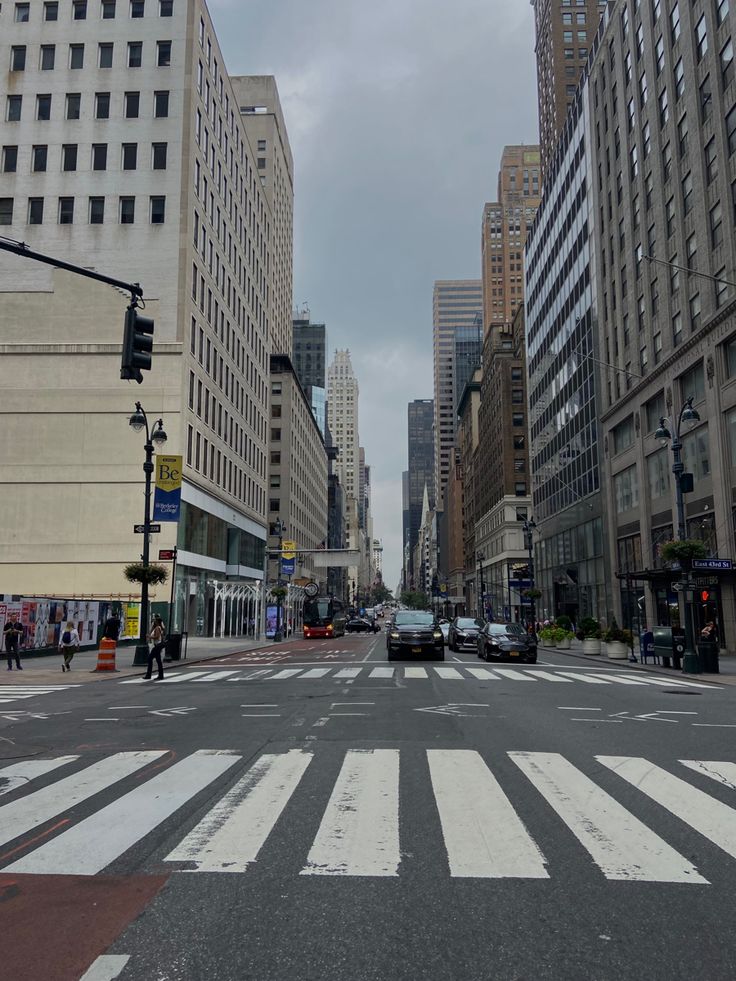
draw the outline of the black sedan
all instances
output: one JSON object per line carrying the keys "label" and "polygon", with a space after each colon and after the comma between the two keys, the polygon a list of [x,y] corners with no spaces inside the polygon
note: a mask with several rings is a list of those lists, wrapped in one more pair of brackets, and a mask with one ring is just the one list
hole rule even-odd
{"label": "black sedan", "polygon": [[477,638],[477,653],[479,657],[488,661],[518,661],[526,663],[537,663],[537,647],[535,639],[527,633],[523,625],[516,623],[487,623]]}
{"label": "black sedan", "polygon": [[377,629],[368,619],[359,617],[354,617],[349,619],[346,623],[345,629],[347,633],[368,632],[375,632]]}
{"label": "black sedan", "polygon": [[444,638],[433,612],[402,610],[397,612],[387,632],[387,652],[389,661],[401,659],[406,660],[418,658],[444,660]]}
{"label": "black sedan", "polygon": [[451,651],[458,651],[463,649],[476,650],[478,636],[485,623],[484,619],[468,617],[456,617],[450,624],[448,635],[448,646]]}

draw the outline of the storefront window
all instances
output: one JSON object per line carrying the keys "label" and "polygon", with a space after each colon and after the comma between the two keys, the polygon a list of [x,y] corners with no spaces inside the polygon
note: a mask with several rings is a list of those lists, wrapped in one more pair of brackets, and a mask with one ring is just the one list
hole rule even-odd
{"label": "storefront window", "polygon": [[641,541],[641,536],[638,534],[619,539],[617,543],[618,563],[618,572],[633,572],[642,568]]}

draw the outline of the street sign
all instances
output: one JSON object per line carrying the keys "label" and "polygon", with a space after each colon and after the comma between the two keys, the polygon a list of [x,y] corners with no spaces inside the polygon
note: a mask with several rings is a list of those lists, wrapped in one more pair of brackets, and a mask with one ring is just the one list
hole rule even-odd
{"label": "street sign", "polygon": [[161,549],[158,553],[158,559],[161,561],[171,561],[175,559],[176,555],[176,549]]}
{"label": "street sign", "polygon": [[[161,529],[160,523],[150,523],[149,526],[149,533],[160,533]],[[134,527],[134,532],[136,533],[145,534],[145,524],[135,524]]]}
{"label": "street sign", "polygon": [[281,551],[282,559],[295,559],[297,549],[296,542],[291,540],[282,540],[282,547]]}
{"label": "street sign", "polygon": [[671,585],[672,590],[677,592],[685,590],[688,586],[688,583],[677,581],[679,582],[673,582]]}
{"label": "street sign", "polygon": [[733,569],[733,564],[732,560],[727,559],[709,558],[700,560],[693,560],[692,565],[693,569],[710,570],[725,571],[729,571]]}

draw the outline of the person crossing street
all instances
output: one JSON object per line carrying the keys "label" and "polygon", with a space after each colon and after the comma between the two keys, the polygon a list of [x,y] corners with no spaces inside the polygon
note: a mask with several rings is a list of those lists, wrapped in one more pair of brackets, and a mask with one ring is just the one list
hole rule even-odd
{"label": "person crossing street", "polygon": [[155,658],[158,668],[158,677],[154,680],[163,680],[164,676],[162,658],[161,653],[165,646],[165,633],[163,621],[160,616],[155,615],[150,633],[147,638],[154,643],[149,652],[147,670],[145,678],[147,680],[151,679],[153,662]]}
{"label": "person crossing street", "polygon": [[79,634],[72,621],[68,621],[62,631],[60,636],[59,649],[63,656],[62,672],[67,672],[71,670],[70,665],[75,653],[79,650],[80,644]]}

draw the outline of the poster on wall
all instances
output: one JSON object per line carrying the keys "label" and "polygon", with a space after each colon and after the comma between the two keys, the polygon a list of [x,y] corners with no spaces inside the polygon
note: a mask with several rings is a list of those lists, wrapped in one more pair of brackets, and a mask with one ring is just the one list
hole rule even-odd
{"label": "poster on wall", "polygon": [[136,603],[122,603],[123,623],[120,638],[137,638],[140,634],[140,604]]}
{"label": "poster on wall", "polygon": [[276,630],[277,614],[278,607],[275,605],[269,605],[266,609],[266,627],[265,636],[268,638],[274,638]]}

